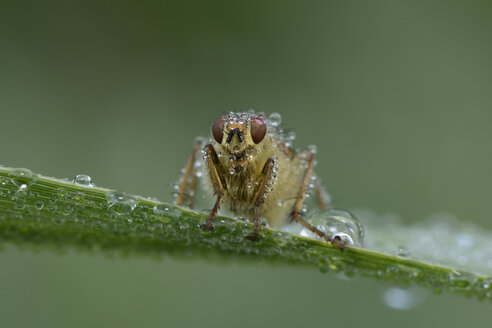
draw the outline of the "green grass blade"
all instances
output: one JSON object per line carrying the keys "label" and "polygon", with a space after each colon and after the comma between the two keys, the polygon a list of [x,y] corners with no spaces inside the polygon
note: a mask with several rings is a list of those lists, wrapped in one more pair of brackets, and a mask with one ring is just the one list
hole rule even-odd
{"label": "green grass blade", "polygon": [[0,168],[0,240],[19,245],[29,245],[41,249],[63,249],[75,248],[87,250],[100,250],[121,254],[138,254],[154,256],[169,255],[180,257],[194,257],[257,261],[317,267],[324,272],[329,271],[342,272],[348,276],[358,275],[407,284],[414,283],[431,289],[437,292],[446,291],[482,299],[492,299],[492,278],[449,268],[356,248],[347,247],[344,253],[324,242],[265,228],[260,231],[260,241],[252,242],[244,238],[254,229],[251,224],[219,216],[216,221],[216,230],[212,232],[204,231],[198,227],[207,219],[207,214],[140,197],[117,192],[102,188],[78,184],[68,181],[40,176],[25,169]]}

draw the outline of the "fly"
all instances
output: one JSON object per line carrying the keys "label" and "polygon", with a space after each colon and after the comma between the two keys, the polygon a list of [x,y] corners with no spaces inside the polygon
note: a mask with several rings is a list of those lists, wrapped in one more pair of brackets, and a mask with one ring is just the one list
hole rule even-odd
{"label": "fly", "polygon": [[[187,162],[177,195],[175,203],[192,207],[197,178],[204,177],[204,190],[215,195],[215,203],[206,222],[201,228],[214,231],[213,221],[220,207],[224,207],[236,216],[246,217],[254,223],[254,232],[246,238],[255,241],[259,239],[260,217],[265,217],[271,227],[280,227],[295,220],[314,233],[342,250],[345,246],[340,240],[332,238],[304,220],[301,215],[307,191],[314,189],[320,209],[325,210],[329,204],[323,197],[324,191],[318,179],[314,179],[315,153],[309,150],[297,152],[293,150],[276,122],[272,122],[261,112],[248,111],[250,112],[232,113],[219,117],[212,126],[212,139],[207,143],[198,143],[194,148]],[[196,158],[199,151],[203,153],[203,158]]]}

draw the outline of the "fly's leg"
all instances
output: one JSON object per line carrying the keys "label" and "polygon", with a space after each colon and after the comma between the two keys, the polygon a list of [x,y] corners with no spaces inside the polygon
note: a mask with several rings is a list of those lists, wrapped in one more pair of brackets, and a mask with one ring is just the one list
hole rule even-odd
{"label": "fly's leg", "polygon": [[[202,145],[203,144],[197,144],[193,149],[188,160],[186,165],[184,174],[183,174],[181,183],[175,202],[177,206],[183,205],[185,196],[187,196],[186,191],[189,184],[188,199],[188,203],[187,205],[191,208],[193,204],[193,195],[195,191],[196,185],[196,172],[194,172],[194,166],[196,157],[196,153],[198,152]],[[191,182],[190,180],[191,175]]]}
{"label": "fly's leg", "polygon": [[[312,167],[310,173],[310,180],[312,181],[314,188],[314,193],[316,197],[318,205],[321,210],[327,210],[330,206],[330,202],[329,197],[327,193],[321,184],[320,180],[313,172],[314,164],[314,160],[315,159],[311,160],[311,156],[315,157],[312,152],[306,150],[301,153],[301,156],[307,160],[308,164],[313,161]],[[305,188],[308,189],[309,185]]]}
{"label": "fly's leg", "polygon": [[261,183],[258,191],[255,198],[254,211],[254,230],[252,235],[248,235],[246,238],[253,241],[258,241],[258,236],[260,224],[259,220],[260,218],[260,214],[261,208],[265,201],[265,198],[271,183],[275,161],[273,158],[269,158],[266,162],[262,171]]}
{"label": "fly's leg", "polygon": [[[345,245],[341,241],[333,239],[321,231],[304,220],[300,216],[303,203],[305,199],[305,193],[308,187],[314,167],[314,153],[309,152],[307,156],[308,167],[301,185],[294,208],[292,213],[293,219],[297,221],[312,232],[329,242],[343,251]],[[320,202],[320,207],[322,206]]]}
{"label": "fly's leg", "polygon": [[209,144],[204,147],[206,154],[208,171],[209,171],[214,191],[217,197],[215,204],[206,223],[201,226],[202,228],[210,231],[214,230],[213,221],[221,204],[224,193],[224,185],[222,182],[217,170],[220,164],[216,153],[212,145]]}

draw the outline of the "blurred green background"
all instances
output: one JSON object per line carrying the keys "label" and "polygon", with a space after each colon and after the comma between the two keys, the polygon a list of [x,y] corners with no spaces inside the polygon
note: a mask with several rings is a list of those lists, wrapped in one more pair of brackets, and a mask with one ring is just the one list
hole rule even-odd
{"label": "blurred green background", "polygon": [[[282,113],[283,126],[297,131],[296,146],[318,145],[318,172],[339,208],[367,207],[379,214],[396,213],[407,223],[418,221],[437,211],[445,211],[491,230],[490,207],[492,178],[492,89],[491,2],[485,1],[8,1],[0,2],[0,114],[1,165],[27,168],[44,175],[70,178],[79,173],[89,174],[97,185],[171,202],[171,183],[176,180],[197,135],[207,135],[214,120],[223,112],[252,109]],[[123,327],[158,326],[242,327],[271,326],[368,326],[389,327],[489,325],[491,304],[450,295],[429,295],[422,305],[406,311],[392,310],[381,301],[381,293],[390,284],[359,278],[347,281],[309,269],[235,263],[222,265],[203,261],[151,260],[143,258],[107,259],[104,255],[35,253],[8,246],[0,254],[0,327]]]}

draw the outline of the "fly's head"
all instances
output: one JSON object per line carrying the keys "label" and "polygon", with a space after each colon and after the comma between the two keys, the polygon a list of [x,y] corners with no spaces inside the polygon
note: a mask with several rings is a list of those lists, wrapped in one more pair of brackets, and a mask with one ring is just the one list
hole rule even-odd
{"label": "fly's head", "polygon": [[265,138],[267,130],[267,126],[265,123],[265,115],[262,113],[230,113],[229,115],[225,115],[217,119],[212,127],[212,134],[218,145],[219,151],[222,156],[227,156],[229,167],[233,169],[235,173],[241,172],[249,161],[253,159],[257,152],[260,144]]}

